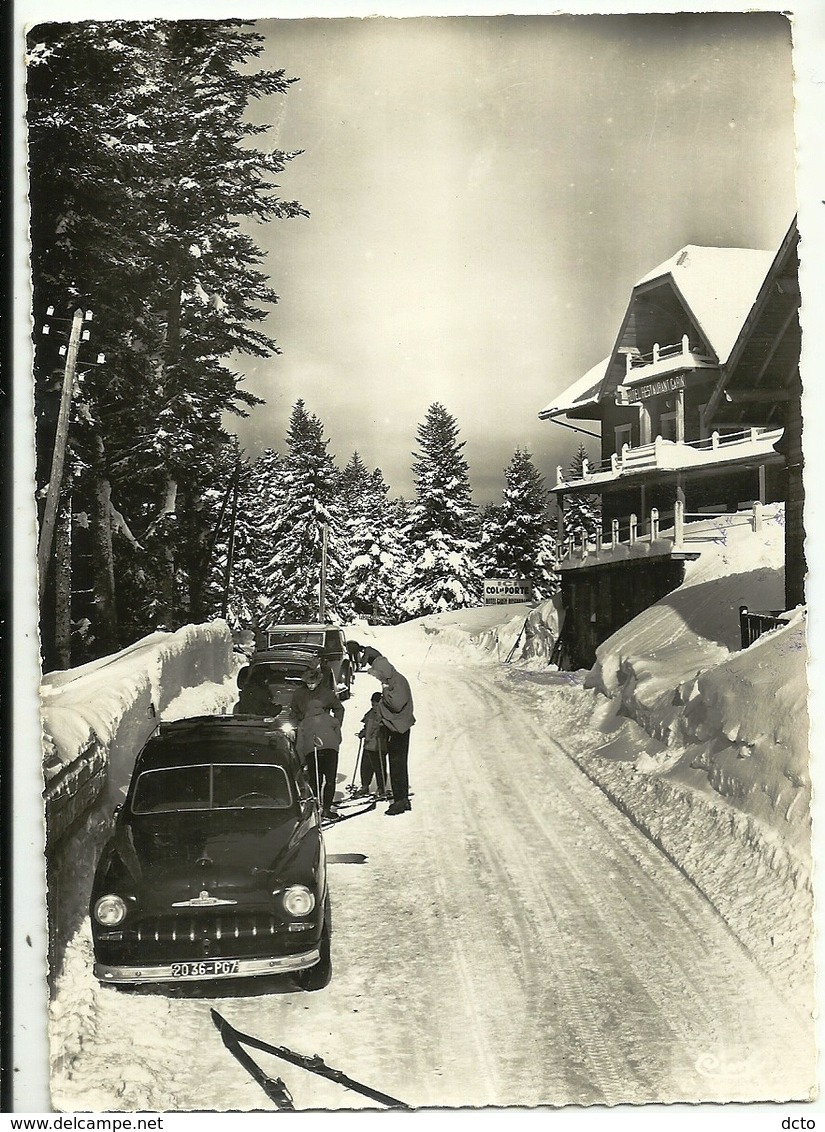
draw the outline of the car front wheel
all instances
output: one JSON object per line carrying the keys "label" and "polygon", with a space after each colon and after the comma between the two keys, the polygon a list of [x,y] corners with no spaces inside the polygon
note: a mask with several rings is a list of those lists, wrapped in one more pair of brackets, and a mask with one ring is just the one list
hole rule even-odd
{"label": "car front wheel", "polygon": [[325,906],[324,922],[319,946],[320,958],[318,963],[295,974],[295,982],[302,990],[310,992],[325,988],[331,980],[332,973],[331,950],[331,916],[328,897]]}

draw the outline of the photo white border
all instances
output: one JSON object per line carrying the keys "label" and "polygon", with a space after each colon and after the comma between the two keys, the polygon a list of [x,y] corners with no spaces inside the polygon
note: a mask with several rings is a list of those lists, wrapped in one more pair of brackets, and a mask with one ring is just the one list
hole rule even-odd
{"label": "photo white border", "polygon": [[[73,0],[18,0],[14,3],[12,57],[15,97],[13,110],[15,179],[13,189],[14,408],[13,489],[14,556],[12,574],[14,609],[13,639],[14,775],[12,799],[5,798],[6,814],[14,817],[12,949],[13,979],[13,1112],[51,1113],[47,1045],[46,931],[39,709],[37,690],[39,667],[36,610],[33,429],[31,405],[31,305],[27,237],[23,36],[25,27],[47,20],[185,18],[235,18],[254,19],[365,16],[604,14],[703,12],[785,12],[793,19],[797,131],[803,346],[802,358],[806,507],[812,732],[811,749],[815,800],[814,824],[817,879],[822,867],[822,831],[818,813],[825,790],[818,739],[825,725],[820,690],[825,680],[822,571],[816,566],[825,557],[825,524],[816,528],[818,487],[825,482],[825,443],[818,441],[825,423],[818,383],[823,362],[825,230],[823,159],[825,152],[825,0],[798,0],[784,5],[760,0],[707,0],[703,3],[675,3],[670,0],[636,0],[560,3],[426,2],[422,0],[293,2],[226,3],[213,0]],[[699,1113],[690,1105],[645,1113],[637,1109],[603,1110],[603,1115],[626,1127],[638,1127],[653,1119],[675,1125],[713,1118],[720,1106],[707,1105]],[[729,1126],[779,1128],[783,1113],[771,1105],[735,1106],[718,1113]],[[507,1119],[565,1119],[565,1110],[507,1113]],[[451,1120],[467,1119],[477,1128],[489,1118],[502,1119],[496,1112],[449,1113]],[[808,1105],[787,1106],[796,1114],[816,1119],[825,1111],[824,1098]],[[357,1114],[313,1114],[311,1120],[345,1120]],[[601,1115],[574,1110],[578,1128]],[[205,1128],[213,1121],[194,1113],[186,1126]],[[822,902],[817,902],[816,927],[822,938]],[[423,1112],[409,1116],[432,1120],[435,1114]],[[820,982],[816,1001],[822,1002]]]}

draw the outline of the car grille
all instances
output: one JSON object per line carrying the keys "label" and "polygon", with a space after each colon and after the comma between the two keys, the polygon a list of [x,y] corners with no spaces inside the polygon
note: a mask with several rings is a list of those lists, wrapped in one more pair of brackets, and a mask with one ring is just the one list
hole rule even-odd
{"label": "car grille", "polygon": [[226,944],[234,940],[248,941],[269,938],[284,932],[284,923],[273,915],[245,913],[239,914],[201,916],[165,915],[140,919],[131,929],[131,937],[138,942],[194,942],[206,939]]}

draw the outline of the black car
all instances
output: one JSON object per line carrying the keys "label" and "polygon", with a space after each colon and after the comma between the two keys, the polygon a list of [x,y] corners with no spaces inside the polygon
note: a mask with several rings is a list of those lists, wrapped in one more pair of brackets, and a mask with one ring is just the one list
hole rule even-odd
{"label": "black car", "polygon": [[258,653],[266,652],[271,654],[282,651],[296,653],[311,654],[327,666],[332,675],[334,689],[342,700],[349,697],[353,680],[353,674],[346,646],[346,638],[342,627],[330,623],[278,624],[257,632],[256,647]]}
{"label": "black car", "polygon": [[[279,707],[287,714],[296,689],[302,686],[307,673],[319,670],[323,673],[317,650],[300,646],[284,647],[254,653],[249,662],[238,674],[239,700],[234,713],[259,714],[262,710],[261,705],[265,704],[275,709]],[[328,680],[332,681],[332,676],[327,669]]]}
{"label": "black car", "polygon": [[317,806],[295,755],[289,731],[281,728],[278,720],[210,716],[161,724],[138,756],[124,803],[117,813],[113,835],[104,848],[95,874],[90,905],[97,979],[115,985],[224,979],[291,972],[302,989],[318,990],[331,978],[330,937],[331,925],[324,845]]}

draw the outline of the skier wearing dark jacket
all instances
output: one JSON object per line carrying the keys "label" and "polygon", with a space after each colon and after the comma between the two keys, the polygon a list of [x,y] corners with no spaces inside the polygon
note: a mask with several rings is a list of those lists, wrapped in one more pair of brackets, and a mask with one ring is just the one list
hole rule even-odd
{"label": "skier wearing dark jacket", "polygon": [[408,761],[410,730],[415,723],[412,694],[408,680],[384,657],[379,655],[374,660],[368,672],[382,683],[382,698],[374,707],[387,735],[387,749],[393,801],[385,814],[392,816],[411,810],[411,804],[409,800]]}
{"label": "skier wearing dark jacket", "polygon": [[323,816],[329,819],[337,817],[331,806],[334,798],[344,707],[336,694],[323,679],[321,668],[308,671],[302,686],[297,689],[292,698],[290,712],[297,724],[296,744],[298,756],[305,764],[307,776],[322,808]]}
{"label": "skier wearing dark jacket", "polygon": [[267,716],[275,716],[281,711],[281,707],[274,702],[267,685],[266,674],[262,671],[254,671],[250,674],[248,669],[242,669],[238,677],[240,692],[239,699],[233,710],[233,714],[245,714]]}

